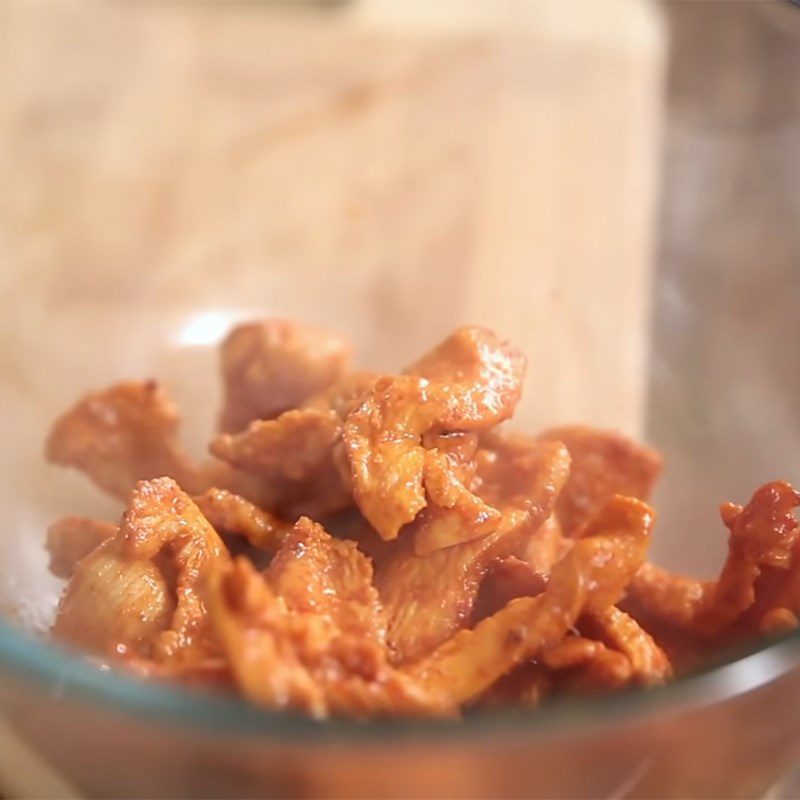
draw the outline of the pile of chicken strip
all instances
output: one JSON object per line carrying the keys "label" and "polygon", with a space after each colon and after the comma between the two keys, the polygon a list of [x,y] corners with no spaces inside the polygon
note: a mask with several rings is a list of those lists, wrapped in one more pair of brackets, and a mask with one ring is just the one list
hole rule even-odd
{"label": "pile of chicken strip", "polygon": [[719,512],[730,546],[717,580],[703,581],[668,573],[646,561],[656,515],[647,503],[662,467],[659,453],[615,433],[576,425],[525,435],[505,430],[519,400],[527,360],[514,346],[483,327],[461,327],[398,375],[353,371],[349,343],[333,333],[290,321],[268,320],[236,326],[221,345],[223,405],[207,461],[190,459],[180,442],[180,414],[167,392],[156,381],[124,382],[84,396],[54,423],[45,446],[49,461],[76,469],[126,505],[119,523],[72,516],[53,522],[46,535],[52,573],[66,580],[52,630],[55,640],[139,676],[234,692],[266,708],[299,710],[315,717],[456,716],[471,708],[534,707],[555,697],[659,684],[737,641],[795,629],[800,613],[800,530],[793,516],[800,494],[784,481],[760,486],[745,507],[726,502]]}

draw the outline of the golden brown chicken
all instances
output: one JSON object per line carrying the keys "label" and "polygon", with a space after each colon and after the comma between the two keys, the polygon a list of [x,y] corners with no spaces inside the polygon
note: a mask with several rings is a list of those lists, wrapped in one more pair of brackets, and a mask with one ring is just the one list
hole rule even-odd
{"label": "golden brown chicken", "polygon": [[339,380],[349,368],[350,345],[337,334],[288,320],[267,320],[241,325],[233,329],[222,344],[221,351],[224,402],[220,417],[220,426],[223,431],[235,433],[244,429],[253,421],[273,419],[285,411],[299,407],[307,399],[320,393]]}
{"label": "golden brown chicken", "polygon": [[660,455],[618,434],[574,425],[527,436],[497,427],[512,416],[521,392],[526,360],[514,347],[483,327],[461,327],[400,374],[350,372],[350,346],[334,334],[283,320],[265,320],[236,327],[222,345],[223,403],[220,432],[210,442],[214,459],[199,464],[188,457],[178,441],[179,412],[165,391],[152,381],[122,383],[83,398],[54,424],[46,448],[50,460],[83,470],[95,484],[128,503],[119,526],[80,516],[56,520],[46,535],[52,573],[67,579],[52,631],[57,640],[141,677],[236,691],[256,704],[317,716],[456,716],[466,707],[535,706],[557,695],[592,693],[660,684],[742,638],[781,633],[800,626],[800,532],[794,515],[800,496],[789,484],[775,481],[759,488],[745,507],[725,503],[721,515],[730,535],[728,556],[716,582],[679,577],[645,561],[656,514],[647,502],[661,468]]}

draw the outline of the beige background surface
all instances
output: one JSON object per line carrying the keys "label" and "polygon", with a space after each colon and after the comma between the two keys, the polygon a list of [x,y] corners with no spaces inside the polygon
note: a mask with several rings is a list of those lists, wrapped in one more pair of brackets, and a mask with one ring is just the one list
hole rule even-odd
{"label": "beige background surface", "polygon": [[[469,15],[442,4],[364,2],[324,6],[310,16],[300,4],[5,2],[0,7],[0,253],[5,294],[23,298],[8,322],[16,331],[40,324],[67,349],[85,350],[73,323],[125,306],[132,334],[160,313],[227,310],[304,318],[343,329],[355,338],[364,365],[397,368],[459,322],[489,323],[517,342],[531,357],[527,399],[520,413],[522,425],[578,419],[635,430],[641,423],[657,156],[662,45],[657,17],[648,3],[466,3]],[[4,354],[6,372],[29,372],[36,367]],[[84,390],[87,380],[77,375],[73,392]]]}
{"label": "beige background surface", "polygon": [[[745,503],[757,485],[774,478],[800,483],[800,134],[800,8],[787,3],[664,2],[671,39],[659,243],[655,290],[648,434],[666,452],[667,470],[659,507],[662,530],[692,544],[691,557],[711,575],[725,546],[725,535],[716,506],[727,499]],[[664,547],[657,553],[669,563],[684,565],[673,548]]]}

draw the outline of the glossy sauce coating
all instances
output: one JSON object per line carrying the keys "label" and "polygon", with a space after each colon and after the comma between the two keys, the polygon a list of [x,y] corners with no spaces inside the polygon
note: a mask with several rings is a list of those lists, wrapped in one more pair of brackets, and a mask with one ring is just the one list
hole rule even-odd
{"label": "glossy sauce coating", "polygon": [[51,461],[82,470],[98,486],[126,503],[118,524],[74,516],[55,521],[47,535],[52,573],[67,580],[52,632],[57,640],[140,677],[235,691],[257,704],[325,716],[456,716],[465,708],[531,707],[568,693],[586,694],[662,683],[736,641],[797,628],[800,614],[800,533],[794,515],[800,496],[787,482],[765,483],[744,507],[728,502],[721,507],[722,525],[729,531],[729,551],[718,578],[707,582],[671,574],[645,560],[657,516],[648,501],[661,468],[660,454],[617,433],[571,425],[528,436],[497,427],[512,416],[520,395],[526,360],[512,345],[483,327],[461,327],[399,374],[350,371],[350,347],[335,334],[284,320],[265,320],[234,328],[222,346],[223,407],[208,461],[195,463],[179,445],[180,414],[164,388],[152,381],[127,382],[87,395],[55,422],[46,446]]}

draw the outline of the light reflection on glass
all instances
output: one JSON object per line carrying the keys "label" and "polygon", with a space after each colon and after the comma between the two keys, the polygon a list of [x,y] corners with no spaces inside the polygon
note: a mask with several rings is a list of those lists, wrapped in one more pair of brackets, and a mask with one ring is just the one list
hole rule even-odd
{"label": "light reflection on glass", "polygon": [[247,312],[228,310],[205,311],[189,315],[179,327],[174,337],[175,344],[186,346],[205,346],[217,344],[227,333],[234,323],[248,317]]}

